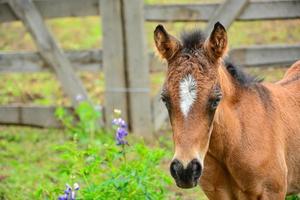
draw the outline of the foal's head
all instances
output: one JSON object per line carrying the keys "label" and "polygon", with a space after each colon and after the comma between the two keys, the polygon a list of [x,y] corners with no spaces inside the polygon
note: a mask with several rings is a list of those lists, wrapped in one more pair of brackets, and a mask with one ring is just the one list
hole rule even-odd
{"label": "foal's head", "polygon": [[196,186],[202,172],[204,158],[208,149],[214,116],[219,103],[220,103],[222,96],[219,79],[218,68],[226,51],[227,45],[227,37],[225,29],[220,23],[216,23],[210,36],[206,39],[200,31],[196,31],[183,34],[181,42],[167,32],[162,25],[158,25],[154,32],[155,43],[159,53],[168,63],[168,70],[162,93],[162,100],[165,104],[169,113],[170,120],[173,131],[173,136],[175,147],[175,154],[170,167],[170,171],[178,186],[184,188],[188,188]]}

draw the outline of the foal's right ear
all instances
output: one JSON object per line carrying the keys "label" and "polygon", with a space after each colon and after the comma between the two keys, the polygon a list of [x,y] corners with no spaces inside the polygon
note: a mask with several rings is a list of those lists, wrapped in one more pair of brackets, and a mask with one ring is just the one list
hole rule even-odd
{"label": "foal's right ear", "polygon": [[181,47],[180,40],[179,42],[176,38],[169,34],[167,32],[162,25],[158,25],[155,30],[154,32],[154,36],[155,44],[160,55],[164,58],[168,60],[170,60],[178,51]]}

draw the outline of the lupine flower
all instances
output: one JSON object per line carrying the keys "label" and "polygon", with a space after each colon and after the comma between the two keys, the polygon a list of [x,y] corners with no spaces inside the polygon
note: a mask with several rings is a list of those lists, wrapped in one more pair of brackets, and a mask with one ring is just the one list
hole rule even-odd
{"label": "lupine flower", "polygon": [[113,118],[112,124],[118,126],[118,127],[127,128],[127,124],[126,124],[125,120],[124,120],[121,118],[115,118],[114,120]]}
{"label": "lupine flower", "polygon": [[76,191],[80,190],[78,189],[80,188],[78,183],[75,183],[73,186],[73,190],[72,187],[70,185],[66,184],[66,191],[65,189],[64,194],[59,196],[58,199],[59,200],[75,200],[76,198]]}
{"label": "lupine flower", "polygon": [[128,134],[128,132],[127,127],[128,127],[125,121],[121,118],[115,118],[114,120],[113,118],[112,124],[117,127],[116,132],[116,141],[117,145],[121,145],[128,144],[128,143],[125,139],[125,138]]}
{"label": "lupine flower", "polygon": [[125,138],[128,134],[127,130],[126,129],[121,127],[122,128],[118,128],[116,132],[116,137],[117,145],[121,145],[128,144],[128,143],[125,139]]}

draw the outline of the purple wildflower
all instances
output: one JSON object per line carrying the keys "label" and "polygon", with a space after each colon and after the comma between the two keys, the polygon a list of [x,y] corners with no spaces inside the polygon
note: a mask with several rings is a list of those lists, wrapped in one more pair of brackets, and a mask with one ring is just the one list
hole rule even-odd
{"label": "purple wildflower", "polygon": [[112,124],[123,128],[127,128],[127,124],[126,124],[125,120],[124,120],[121,118],[115,118],[114,120],[113,118]]}
{"label": "purple wildflower", "polygon": [[72,187],[70,185],[66,184],[66,191],[65,189],[64,194],[59,196],[58,199],[59,200],[75,200],[76,198],[76,191],[80,190],[79,189],[79,187],[78,183],[75,183],[72,190]]}
{"label": "purple wildflower", "polygon": [[126,142],[125,138],[128,134],[127,130],[125,128],[119,127],[116,132],[116,137],[117,145],[122,145],[127,144],[127,140]]}
{"label": "purple wildflower", "polygon": [[115,118],[114,120],[113,118],[112,124],[116,126],[117,127],[116,132],[116,141],[117,145],[121,145],[128,144],[128,143],[125,139],[125,138],[128,134],[128,132],[127,127],[128,127],[126,123],[123,119],[119,118]]}
{"label": "purple wildflower", "polygon": [[67,200],[68,198],[68,197],[65,193],[64,195],[60,195],[58,198],[58,200]]}

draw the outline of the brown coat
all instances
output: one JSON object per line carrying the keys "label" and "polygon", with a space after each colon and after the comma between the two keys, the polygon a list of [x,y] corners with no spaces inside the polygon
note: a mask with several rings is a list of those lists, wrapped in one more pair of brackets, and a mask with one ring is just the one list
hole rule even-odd
{"label": "brown coat", "polygon": [[223,59],[227,49],[227,36],[226,31],[220,23],[216,23],[211,35],[206,39],[197,31],[183,37],[182,42],[167,33],[163,26],[158,25],[154,33],[155,44],[160,55],[168,61],[168,71],[162,94],[162,98],[169,112],[170,120],[172,126],[175,149],[174,157],[170,167],[171,173],[179,187],[186,188],[194,187],[198,180],[205,193],[211,200],[243,199],[258,200],[283,200],[287,194],[296,194],[300,192],[300,61],[296,62],[287,72],[283,79],[276,83],[261,83],[249,78],[234,67],[224,64]]}

